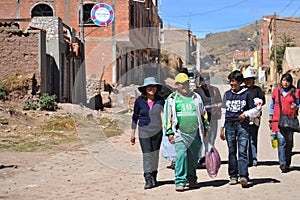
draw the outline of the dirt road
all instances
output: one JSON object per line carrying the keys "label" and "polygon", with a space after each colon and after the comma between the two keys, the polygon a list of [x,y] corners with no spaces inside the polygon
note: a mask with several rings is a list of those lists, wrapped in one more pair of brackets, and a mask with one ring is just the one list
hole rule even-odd
{"label": "dirt road", "polygon": [[[220,152],[223,163],[216,179],[211,179],[207,174],[205,169],[197,169],[199,188],[179,193],[175,191],[173,171],[165,167],[170,163],[160,157],[160,167],[158,176],[159,186],[150,190],[143,190],[144,183],[142,172],[142,165],[139,144],[132,146],[129,142],[129,130],[123,135],[107,139],[99,133],[99,127],[92,122],[85,124],[79,124],[77,128],[78,133],[81,138],[81,142],[69,144],[55,151],[22,153],[14,152],[0,152],[0,162],[7,167],[0,169],[0,199],[20,199],[24,200],[41,199],[162,199],[271,199],[287,199],[294,200],[299,199],[300,173],[300,133],[295,133],[294,153],[291,172],[285,174],[281,174],[277,161],[277,150],[271,147],[268,125],[268,104],[263,109],[263,118],[259,138],[258,157],[259,161],[258,166],[249,168],[250,176],[253,186],[245,189],[238,185],[228,186],[227,163],[227,151],[226,142],[217,139],[216,146]],[[124,122],[124,130],[128,129]],[[15,169],[11,165],[18,165]]]}

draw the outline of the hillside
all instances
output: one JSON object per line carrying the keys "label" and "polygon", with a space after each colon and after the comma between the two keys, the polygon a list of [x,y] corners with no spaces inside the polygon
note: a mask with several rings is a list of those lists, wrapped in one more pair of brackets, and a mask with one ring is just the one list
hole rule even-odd
{"label": "hillside", "polygon": [[254,23],[239,29],[225,32],[213,33],[209,34],[204,38],[199,39],[201,47],[201,53],[206,57],[208,56],[213,59],[212,64],[204,59],[205,64],[204,68],[209,68],[210,71],[215,72],[220,72],[223,76],[227,76],[228,72],[230,72],[232,68],[231,69],[231,64],[233,56],[233,52],[237,50],[242,51],[246,51],[253,50],[257,47],[259,40],[259,35],[257,35],[261,28],[261,21],[257,21]]}

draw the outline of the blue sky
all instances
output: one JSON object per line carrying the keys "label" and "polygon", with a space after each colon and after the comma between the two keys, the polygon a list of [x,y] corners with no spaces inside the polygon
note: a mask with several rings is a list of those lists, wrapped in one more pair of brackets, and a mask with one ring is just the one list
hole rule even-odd
{"label": "blue sky", "polygon": [[162,18],[164,25],[174,26],[185,29],[190,29],[193,33],[195,35],[200,38],[204,38],[206,34],[227,31],[237,29],[255,22],[257,20],[261,20],[263,15],[274,15],[275,11],[280,17],[300,17],[300,0],[226,0],[186,0],[182,1],[174,0],[158,0],[159,4],[159,13]]}

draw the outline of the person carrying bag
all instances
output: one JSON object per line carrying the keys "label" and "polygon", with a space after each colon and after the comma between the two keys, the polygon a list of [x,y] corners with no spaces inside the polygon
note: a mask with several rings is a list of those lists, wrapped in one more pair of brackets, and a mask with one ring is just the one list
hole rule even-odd
{"label": "person carrying bag", "polygon": [[280,108],[280,117],[278,125],[278,128],[283,131],[290,132],[299,132],[300,130],[299,126],[299,122],[297,116],[291,117],[282,113],[282,108],[280,95],[280,91],[278,89],[278,100]]}
{"label": "person carrying bag", "polygon": [[[270,118],[269,123],[270,121],[270,128],[274,134],[275,133],[278,140],[278,156],[280,168],[282,173],[288,173],[291,163],[293,144],[293,138],[295,129],[291,129],[286,127],[287,122],[283,121],[291,121],[292,118],[295,121],[292,123],[296,124],[294,128],[297,127],[297,113],[299,109],[299,90],[295,88],[292,84],[293,80],[292,76],[288,73],[282,75],[280,82],[280,86],[274,89],[272,93],[272,98],[270,106],[270,113],[269,111]],[[290,118],[285,120],[283,116],[287,116]]]}

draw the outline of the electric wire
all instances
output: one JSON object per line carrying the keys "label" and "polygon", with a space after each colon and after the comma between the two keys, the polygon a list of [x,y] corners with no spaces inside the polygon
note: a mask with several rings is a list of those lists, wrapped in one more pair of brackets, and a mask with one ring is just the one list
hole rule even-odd
{"label": "electric wire", "polygon": [[166,16],[164,17],[175,18],[183,18],[193,16],[198,16],[205,15],[218,12],[225,9],[234,7],[243,3],[249,0],[243,0],[241,1],[240,1],[236,3],[226,6],[225,6],[221,8],[215,9],[217,10],[212,10],[201,13],[197,13],[188,15],[174,16]]}
{"label": "electric wire", "polygon": [[279,15],[281,13],[288,8],[289,6],[294,0],[291,0],[285,7],[278,12]]}
{"label": "electric wire", "polygon": [[292,15],[293,18],[299,10],[300,9],[300,5]]}

